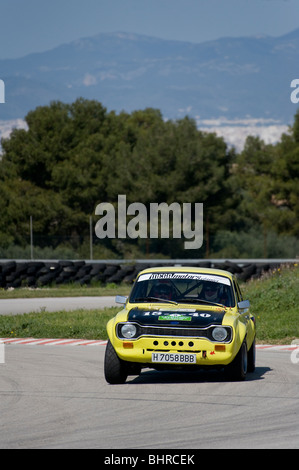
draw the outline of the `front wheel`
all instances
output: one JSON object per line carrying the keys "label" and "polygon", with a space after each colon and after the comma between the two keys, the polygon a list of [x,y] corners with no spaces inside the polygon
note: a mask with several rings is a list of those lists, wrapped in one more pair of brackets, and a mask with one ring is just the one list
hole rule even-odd
{"label": "front wheel", "polygon": [[254,340],[251,347],[248,352],[248,372],[253,372],[255,371],[256,353],[256,345],[255,338]]}
{"label": "front wheel", "polygon": [[106,381],[111,384],[122,384],[126,381],[128,374],[128,370],[126,362],[121,360],[117,355],[109,339],[108,340],[105,353],[104,366],[104,372]]}
{"label": "front wheel", "polygon": [[247,366],[248,362],[247,353],[247,349],[246,342],[244,341],[241,346],[239,351],[234,359],[230,364],[226,366],[225,371],[227,376],[232,380],[241,381],[241,380],[245,380],[247,372]]}

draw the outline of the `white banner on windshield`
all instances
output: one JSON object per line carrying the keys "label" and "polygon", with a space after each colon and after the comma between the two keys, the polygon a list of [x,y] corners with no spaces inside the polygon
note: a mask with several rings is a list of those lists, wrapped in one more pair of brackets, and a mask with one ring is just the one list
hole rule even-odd
{"label": "white banner on windshield", "polygon": [[227,285],[230,285],[230,280],[223,276],[219,276],[210,274],[196,273],[175,272],[175,273],[162,272],[160,273],[149,273],[143,274],[138,278],[138,282],[149,280],[193,280],[214,282]]}

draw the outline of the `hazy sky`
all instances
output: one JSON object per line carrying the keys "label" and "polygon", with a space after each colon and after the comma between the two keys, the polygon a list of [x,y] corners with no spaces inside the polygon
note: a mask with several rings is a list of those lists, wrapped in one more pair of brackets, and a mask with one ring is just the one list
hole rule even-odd
{"label": "hazy sky", "polygon": [[40,52],[70,41],[104,32],[122,31],[143,34],[161,38],[197,42],[201,42],[225,36],[247,36],[264,34],[278,37],[299,27],[299,0],[0,0],[0,58],[11,58],[20,57],[33,52]]}

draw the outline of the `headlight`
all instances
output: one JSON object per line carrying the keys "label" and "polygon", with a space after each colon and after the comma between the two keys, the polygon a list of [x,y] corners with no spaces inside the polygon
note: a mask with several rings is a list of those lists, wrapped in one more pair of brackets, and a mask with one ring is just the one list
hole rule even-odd
{"label": "headlight", "polygon": [[129,339],[133,338],[136,334],[137,330],[135,325],[133,324],[127,323],[123,325],[122,324],[121,330],[121,334],[124,338]]}
{"label": "headlight", "polygon": [[227,330],[223,327],[215,327],[212,331],[212,336],[215,341],[220,342],[224,341],[227,338],[228,334]]}

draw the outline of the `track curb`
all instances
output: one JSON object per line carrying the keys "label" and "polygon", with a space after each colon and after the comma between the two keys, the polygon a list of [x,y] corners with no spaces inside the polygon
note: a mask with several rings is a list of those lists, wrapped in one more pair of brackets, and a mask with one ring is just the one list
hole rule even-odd
{"label": "track curb", "polygon": [[107,341],[103,340],[95,340],[73,339],[64,339],[42,338],[39,339],[35,338],[0,338],[0,342],[4,343],[5,345],[9,345],[13,344],[13,345],[48,346],[54,346],[58,345],[63,346],[97,346],[106,345]]}
{"label": "track curb", "polygon": [[[7,345],[28,345],[32,346],[36,345],[41,346],[92,346],[102,346],[107,344],[107,340],[95,340],[73,339],[69,339],[37,338],[0,338],[0,343],[3,343]],[[257,350],[274,351],[291,351],[299,349],[299,345],[294,344],[288,345],[275,345],[257,344],[256,346]]]}

